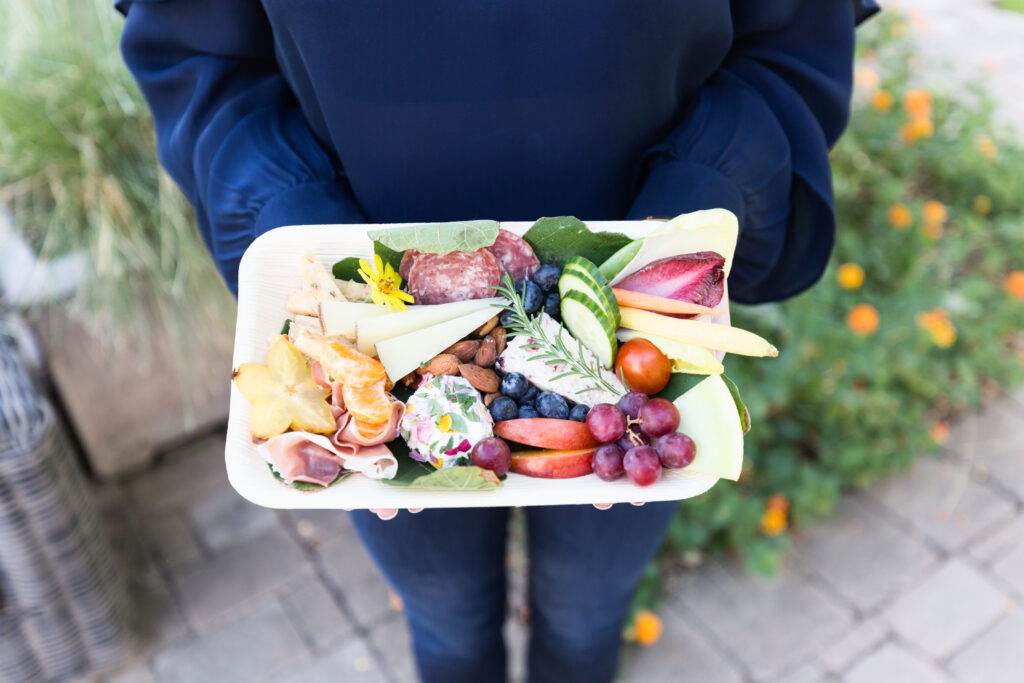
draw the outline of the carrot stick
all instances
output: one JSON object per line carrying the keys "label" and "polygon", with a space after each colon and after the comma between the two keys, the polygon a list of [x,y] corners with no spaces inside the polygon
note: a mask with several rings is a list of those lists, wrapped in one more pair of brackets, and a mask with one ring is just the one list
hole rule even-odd
{"label": "carrot stick", "polygon": [[618,288],[611,288],[620,306],[673,314],[720,314],[721,312],[711,308],[697,304]]}

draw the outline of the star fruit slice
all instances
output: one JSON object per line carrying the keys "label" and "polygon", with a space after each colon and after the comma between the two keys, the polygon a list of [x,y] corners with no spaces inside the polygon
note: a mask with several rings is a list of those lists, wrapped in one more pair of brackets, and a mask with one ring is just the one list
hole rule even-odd
{"label": "star fruit slice", "polygon": [[234,373],[233,380],[240,391],[252,404],[250,415],[250,430],[255,437],[266,439],[282,434],[289,429],[327,434],[333,433],[337,427],[327,399],[331,392],[315,383],[303,355],[285,336],[274,342],[268,354],[266,366],[256,363],[241,364]]}

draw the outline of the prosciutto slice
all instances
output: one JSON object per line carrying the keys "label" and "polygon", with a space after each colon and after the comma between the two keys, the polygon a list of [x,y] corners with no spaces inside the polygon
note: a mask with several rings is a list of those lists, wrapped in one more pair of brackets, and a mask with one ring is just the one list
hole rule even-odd
{"label": "prosciutto slice", "polygon": [[398,461],[384,444],[352,448],[346,453],[325,436],[306,432],[294,431],[277,436],[257,446],[257,452],[279,472],[284,479],[320,484],[325,486],[331,483],[341,471],[358,472],[373,479],[391,479],[397,474]]}

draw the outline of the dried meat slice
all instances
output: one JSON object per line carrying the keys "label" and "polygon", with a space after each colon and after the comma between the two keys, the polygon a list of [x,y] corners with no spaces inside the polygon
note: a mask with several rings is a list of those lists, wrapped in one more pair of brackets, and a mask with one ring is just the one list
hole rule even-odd
{"label": "dried meat slice", "polygon": [[486,248],[497,258],[501,272],[511,274],[515,281],[527,279],[539,268],[540,262],[531,246],[521,237],[509,231],[503,229],[498,231],[497,237],[493,245]]}
{"label": "dried meat slice", "polygon": [[417,304],[437,304],[484,298],[495,295],[492,288],[500,283],[501,271],[497,259],[487,248],[470,252],[455,251],[444,254],[421,253],[415,258],[409,271],[408,282],[409,290]]}
{"label": "dried meat slice", "polygon": [[351,445],[338,447],[325,436],[298,431],[283,434],[258,445],[257,452],[287,480],[314,483],[327,486],[343,471],[360,473],[370,478],[381,479],[392,479],[397,472],[398,461],[385,444],[367,446]]}

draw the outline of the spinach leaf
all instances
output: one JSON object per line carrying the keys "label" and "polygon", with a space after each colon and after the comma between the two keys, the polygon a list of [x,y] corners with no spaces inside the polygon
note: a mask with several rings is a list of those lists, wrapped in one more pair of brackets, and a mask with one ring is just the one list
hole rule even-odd
{"label": "spinach leaf", "polygon": [[622,233],[590,231],[583,222],[573,217],[545,217],[536,221],[523,237],[533,248],[541,263],[555,263],[562,267],[567,260],[575,256],[582,256],[597,264],[601,264],[633,240]]}

